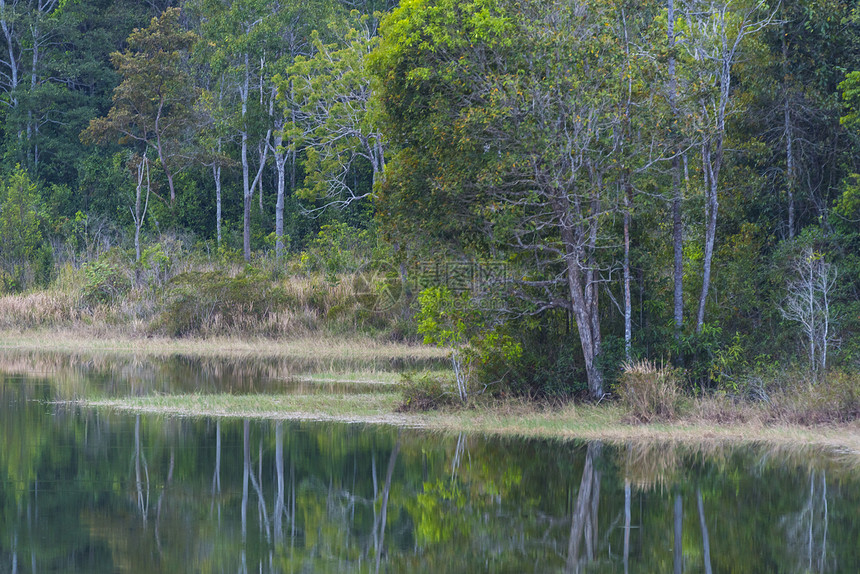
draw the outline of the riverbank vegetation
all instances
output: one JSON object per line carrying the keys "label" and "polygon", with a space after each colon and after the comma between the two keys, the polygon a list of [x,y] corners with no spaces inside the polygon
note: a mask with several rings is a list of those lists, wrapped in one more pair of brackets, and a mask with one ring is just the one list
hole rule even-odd
{"label": "riverbank vegetation", "polygon": [[268,349],[292,341],[356,339],[369,347],[426,342],[450,359],[451,373],[412,374],[404,387],[403,408],[468,408],[469,403],[517,400],[619,402],[631,421],[681,420],[697,409],[710,421],[729,422],[747,417],[797,424],[855,421],[860,342],[859,70],[860,16],[851,2],[831,0],[635,3],[613,0],[513,2],[507,0],[374,2],[155,1],[99,0],[92,2],[14,2],[1,13],[0,102],[0,329],[23,340],[65,335],[119,341],[180,340],[186,346],[245,340]]}

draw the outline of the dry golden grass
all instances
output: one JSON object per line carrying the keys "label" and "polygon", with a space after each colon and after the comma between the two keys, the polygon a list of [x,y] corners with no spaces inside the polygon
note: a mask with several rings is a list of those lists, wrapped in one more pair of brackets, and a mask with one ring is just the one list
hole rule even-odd
{"label": "dry golden grass", "polygon": [[78,321],[83,317],[72,296],[61,292],[35,292],[35,293],[11,295],[0,297],[0,328],[29,328],[43,326],[65,325]]}
{"label": "dry golden grass", "polygon": [[290,339],[220,337],[175,339],[163,337],[125,337],[109,335],[102,336],[94,330],[75,329],[57,330],[0,330],[0,349],[14,349],[19,350],[133,354],[145,356],[167,356],[177,354],[200,357],[242,358],[261,357],[325,360],[416,359],[441,359],[447,356],[447,351],[433,346],[379,341],[368,337],[348,336],[341,337],[329,336],[306,337]]}

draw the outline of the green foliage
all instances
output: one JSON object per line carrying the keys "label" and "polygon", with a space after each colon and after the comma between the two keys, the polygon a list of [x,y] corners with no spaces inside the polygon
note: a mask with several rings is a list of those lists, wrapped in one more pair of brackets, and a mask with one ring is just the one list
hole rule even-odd
{"label": "green foliage", "polygon": [[82,298],[84,303],[91,306],[101,304],[111,303],[129,292],[133,286],[126,270],[121,262],[117,260],[118,253],[114,252],[84,266],[85,283],[82,288]]}
{"label": "green foliage", "polygon": [[428,287],[417,296],[419,310],[415,317],[418,334],[423,335],[425,343],[451,349],[451,357],[461,401],[475,392],[482,393],[492,386],[492,391],[503,391],[508,377],[523,354],[523,345],[506,333],[502,325],[490,323],[490,316],[477,309],[468,293],[454,294],[446,287]]}
{"label": "green foliage", "polygon": [[402,403],[397,409],[401,412],[424,411],[433,410],[454,404],[453,395],[447,390],[452,386],[450,381],[445,381],[438,377],[425,374],[405,373],[402,377],[399,387],[402,394]]}
{"label": "green foliage", "polygon": [[375,245],[375,238],[371,230],[363,229],[356,229],[343,222],[323,225],[315,237],[310,241],[306,250],[301,253],[300,259],[303,269],[307,271],[323,272],[330,278],[334,278],[339,274],[357,271],[371,262]]}
{"label": "green foliage", "polygon": [[38,187],[19,165],[13,173],[0,184],[0,265],[11,280],[6,285],[14,290],[25,289],[29,284],[28,270],[31,264],[39,257],[43,247],[42,202]]}

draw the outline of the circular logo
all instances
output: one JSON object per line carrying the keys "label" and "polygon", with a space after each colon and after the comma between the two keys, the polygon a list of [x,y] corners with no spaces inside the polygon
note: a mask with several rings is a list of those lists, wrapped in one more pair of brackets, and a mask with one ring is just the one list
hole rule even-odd
{"label": "circular logo", "polygon": [[380,313],[389,310],[397,305],[401,300],[404,291],[399,270],[394,266],[385,262],[377,262],[362,267],[353,278],[353,292],[360,306],[370,311]]}

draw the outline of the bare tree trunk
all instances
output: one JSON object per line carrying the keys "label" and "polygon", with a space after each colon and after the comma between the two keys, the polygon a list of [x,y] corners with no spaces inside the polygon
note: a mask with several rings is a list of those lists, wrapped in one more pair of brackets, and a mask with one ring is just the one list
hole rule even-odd
{"label": "bare tree trunk", "polygon": [[789,239],[794,238],[795,218],[794,194],[796,182],[796,176],[793,147],[794,136],[790,110],[790,101],[788,81],[788,48],[786,40],[785,25],[783,22],[782,27],[782,53],[784,109],[784,136],[786,140],[786,183],[788,199],[788,231],[787,235]]}
{"label": "bare tree trunk", "polygon": [[[601,337],[599,325],[597,286],[585,254],[576,237],[570,212],[562,203],[555,206],[565,220],[565,224],[561,226],[561,237],[566,250],[566,275],[573,311],[576,321],[583,353],[589,389],[592,398],[599,400],[603,397],[603,373],[597,360],[601,349]],[[593,242],[597,226],[592,220],[589,242]]]}
{"label": "bare tree trunk", "polygon": [[632,318],[630,256],[630,231],[632,199],[632,188],[629,181],[629,172],[626,177],[625,185],[626,189],[624,198],[625,206],[623,217],[624,251],[623,266],[624,298],[625,355],[627,362],[631,361],[632,337]]}
{"label": "bare tree trunk", "polygon": [[696,333],[701,333],[703,328],[706,303],[710,285],[713,255],[714,251],[718,210],[718,196],[717,185],[721,159],[721,137],[718,134],[715,149],[712,149],[710,141],[706,141],[702,146],[703,166],[705,171],[706,189],[706,220],[704,254],[703,281],[697,316]]}
{"label": "bare tree trunk", "polygon": [[284,244],[283,240],[286,175],[285,171],[286,165],[287,153],[282,149],[283,141],[283,136],[281,132],[283,125],[278,129],[276,129],[274,137],[274,149],[273,153],[277,175],[276,204],[275,213],[276,257],[280,258],[283,254]]}
{"label": "bare tree trunk", "polygon": [[[215,183],[216,199],[216,225],[217,243],[220,247],[222,239],[222,181],[221,179],[222,167],[218,161],[212,163],[213,178]],[[217,149],[218,155],[220,156],[222,148],[222,143],[220,138],[218,138]]]}
{"label": "bare tree trunk", "polygon": [[673,311],[676,337],[680,337],[683,326],[683,238],[682,215],[682,196],[680,182],[680,169],[676,141],[677,135],[675,131],[678,125],[677,92],[677,84],[674,51],[675,44],[674,25],[675,16],[673,0],[668,0],[667,28],[669,52],[668,68],[669,78],[669,101],[673,116],[673,129],[671,134],[672,168],[672,202],[674,267],[673,271],[674,289]]}
{"label": "bare tree trunk", "polygon": [[243,186],[243,253],[245,261],[250,261],[251,251],[250,245],[251,205],[250,169],[248,161],[248,138],[247,107],[249,92],[249,55],[245,53],[245,74],[243,83],[240,89],[242,122],[241,143],[241,155]]}

